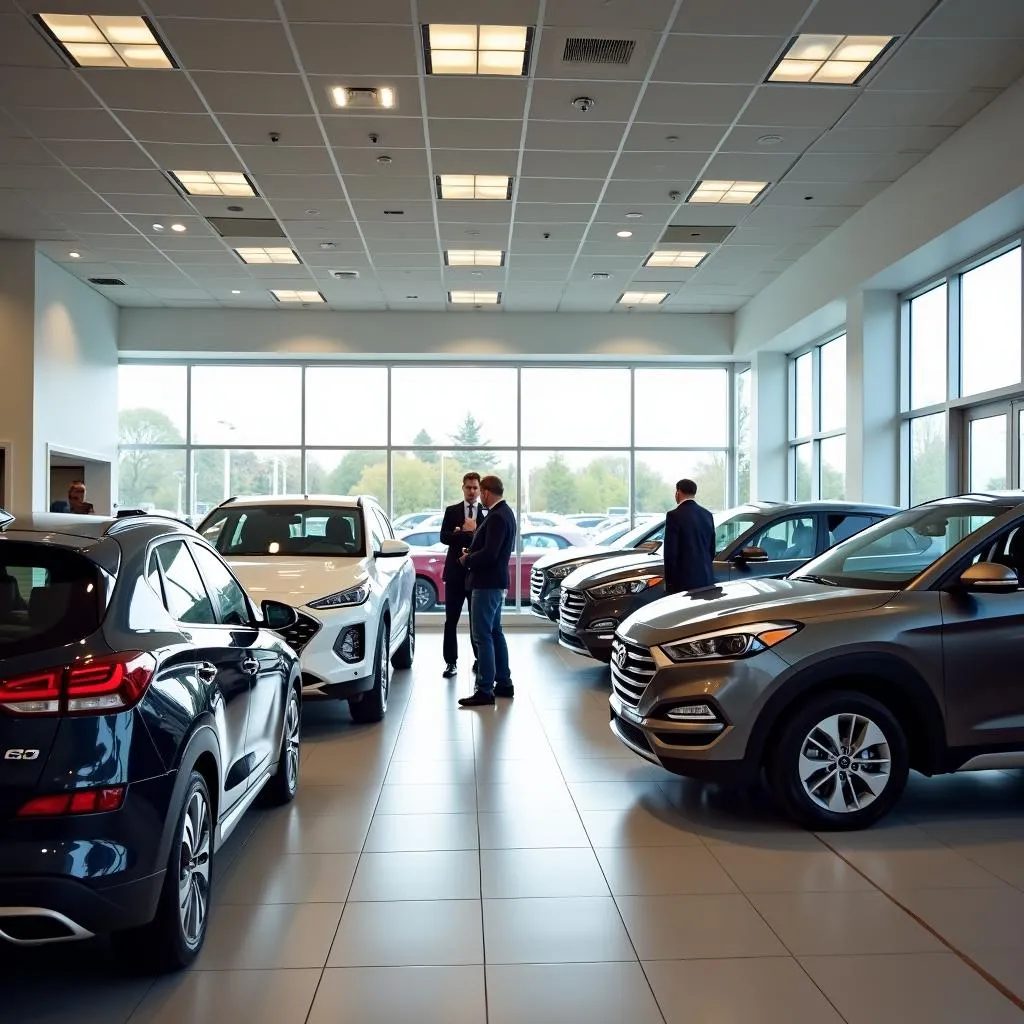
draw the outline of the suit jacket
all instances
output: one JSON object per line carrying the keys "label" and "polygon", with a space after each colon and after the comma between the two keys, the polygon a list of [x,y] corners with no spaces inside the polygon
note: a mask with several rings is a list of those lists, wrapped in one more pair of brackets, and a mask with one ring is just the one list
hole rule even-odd
{"label": "suit jacket", "polygon": [[466,565],[469,573],[468,586],[473,590],[486,589],[508,590],[509,586],[509,560],[515,545],[517,526],[515,516],[507,502],[503,499],[491,508],[488,514],[476,531],[469,549]]}
{"label": "suit jacket", "polygon": [[711,513],[692,500],[681,503],[667,514],[665,536],[663,548],[666,590],[669,594],[714,585],[713,564],[715,552],[715,526]]}
{"label": "suit jacket", "polygon": [[459,557],[468,548],[486,516],[486,510],[481,503],[477,502],[479,521],[477,531],[471,533],[460,530],[465,520],[466,501],[447,506],[444,512],[440,533],[440,541],[448,547],[442,578],[443,582],[456,581],[461,582],[465,580],[466,570],[460,562]]}

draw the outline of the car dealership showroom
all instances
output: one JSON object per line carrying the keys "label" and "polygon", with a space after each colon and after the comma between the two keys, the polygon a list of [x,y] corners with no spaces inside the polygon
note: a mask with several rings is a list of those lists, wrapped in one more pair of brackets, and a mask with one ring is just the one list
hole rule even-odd
{"label": "car dealership showroom", "polygon": [[5,1024],[1024,1024],[1024,0],[373,0],[0,0],[0,1020]]}

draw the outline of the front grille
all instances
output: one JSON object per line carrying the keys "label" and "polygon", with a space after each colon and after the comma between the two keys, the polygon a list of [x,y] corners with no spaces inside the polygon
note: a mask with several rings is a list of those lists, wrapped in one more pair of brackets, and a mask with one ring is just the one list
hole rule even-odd
{"label": "front grille", "polygon": [[531,577],[530,590],[531,602],[538,603],[541,597],[544,588],[545,574],[543,570],[535,567],[531,571]]}
{"label": "front grille", "polygon": [[560,628],[559,635],[560,641],[567,646],[586,654],[590,654],[585,644],[574,635],[566,632]]}
{"label": "front grille", "polygon": [[586,595],[580,591],[567,589],[563,587],[561,591],[560,600],[559,623],[561,630],[572,633],[577,627],[586,604]]}
{"label": "front grille", "polygon": [[299,611],[297,621],[293,626],[277,631],[282,637],[297,654],[301,654],[304,649],[321,628],[321,623],[313,617]]}
{"label": "front grille", "polygon": [[624,704],[635,709],[638,705],[641,697],[656,670],[656,665],[647,648],[622,639],[616,635],[612,646],[611,669],[613,690]]}

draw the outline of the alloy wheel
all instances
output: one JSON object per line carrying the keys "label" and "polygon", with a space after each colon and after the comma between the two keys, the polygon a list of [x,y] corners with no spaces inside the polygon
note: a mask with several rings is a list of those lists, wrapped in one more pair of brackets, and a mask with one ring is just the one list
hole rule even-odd
{"label": "alloy wheel", "polygon": [[889,744],[881,728],[866,715],[848,713],[829,716],[813,727],[801,744],[798,771],[806,795],[813,803],[833,813],[846,814],[862,810],[871,804],[882,794],[889,782],[892,764]]}
{"label": "alloy wheel", "polygon": [[385,626],[381,643],[382,645],[382,653],[379,660],[381,703],[382,708],[386,710],[389,695],[391,674],[391,662],[388,654],[389,640],[389,632]]}
{"label": "alloy wheel", "polygon": [[179,844],[179,864],[178,897],[179,917],[184,940],[189,949],[195,949],[201,942],[204,934],[209,904],[211,861],[211,816],[208,802],[204,793],[198,789],[193,791],[184,816]]}
{"label": "alloy wheel", "polygon": [[416,609],[420,611],[428,611],[433,608],[436,602],[436,595],[431,585],[421,580],[417,580],[414,589],[414,597]]}
{"label": "alloy wheel", "polygon": [[298,700],[294,693],[290,697],[286,713],[285,730],[285,767],[287,784],[289,793],[294,793],[298,784],[300,757],[300,714]]}

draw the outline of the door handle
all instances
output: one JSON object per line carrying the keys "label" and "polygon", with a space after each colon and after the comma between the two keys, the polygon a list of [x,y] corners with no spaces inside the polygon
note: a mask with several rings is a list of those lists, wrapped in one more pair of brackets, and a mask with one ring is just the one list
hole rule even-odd
{"label": "door handle", "polygon": [[259,663],[257,659],[253,658],[248,658],[242,661],[241,666],[244,671],[251,674],[256,674],[259,668]]}
{"label": "door handle", "polygon": [[198,666],[196,673],[200,681],[208,684],[214,682],[218,674],[217,669],[214,665],[207,663],[203,663]]}

